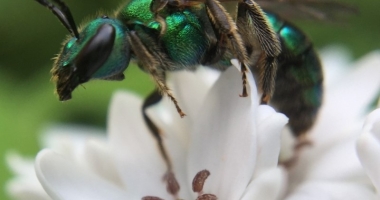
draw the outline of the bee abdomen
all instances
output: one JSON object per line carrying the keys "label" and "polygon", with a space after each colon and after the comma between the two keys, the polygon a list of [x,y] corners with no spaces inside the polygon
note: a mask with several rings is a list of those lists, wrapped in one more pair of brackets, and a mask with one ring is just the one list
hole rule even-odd
{"label": "bee abdomen", "polygon": [[323,78],[322,67],[317,54],[308,38],[297,28],[291,24],[281,19],[277,16],[272,14],[267,14],[269,20],[281,40],[282,52],[278,58],[278,68],[274,93],[270,103],[280,112],[284,113],[289,119],[289,125],[295,136],[303,134],[311,128],[316,118],[319,109],[322,103],[323,91]]}

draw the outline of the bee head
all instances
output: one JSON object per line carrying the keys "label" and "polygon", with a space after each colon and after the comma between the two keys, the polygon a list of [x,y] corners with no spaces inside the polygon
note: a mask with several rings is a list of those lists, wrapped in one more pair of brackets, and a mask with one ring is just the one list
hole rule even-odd
{"label": "bee head", "polygon": [[120,80],[124,79],[123,72],[128,65],[130,59],[129,46],[126,37],[126,29],[120,21],[103,16],[92,21],[85,26],[78,34],[78,36],[71,37],[65,42],[61,51],[58,55],[54,64],[52,71],[53,80],[56,82],[57,92],[61,101],[63,101],[71,99],[71,92],[80,84],[87,82],[91,79]]}

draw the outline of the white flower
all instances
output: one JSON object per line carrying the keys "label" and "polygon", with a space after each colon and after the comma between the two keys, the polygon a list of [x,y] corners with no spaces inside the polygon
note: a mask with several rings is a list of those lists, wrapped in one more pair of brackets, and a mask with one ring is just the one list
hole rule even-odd
{"label": "white flower", "polygon": [[[312,145],[303,147],[292,167],[286,170],[278,164],[281,142],[282,160],[294,155],[292,149],[294,141],[286,130],[281,138],[280,133],[287,120],[283,115],[275,112],[271,107],[259,105],[254,82],[250,80],[250,97],[240,99],[241,85],[241,75],[234,67],[221,74],[202,67],[197,73],[181,72],[172,74],[170,86],[187,116],[181,119],[170,101],[165,99],[148,110],[149,115],[161,130],[164,145],[172,163],[172,173],[176,176],[169,181],[177,181],[180,186],[179,192],[167,193],[166,186],[174,188],[175,184],[163,180],[163,176],[167,173],[167,166],[160,153],[157,142],[144,123],[141,112],[142,100],[130,93],[118,92],[112,100],[108,122],[107,138],[90,138],[76,142],[72,141],[63,146],[68,148],[55,148],[42,150],[37,157],[35,166],[38,178],[48,195],[53,199],[81,200],[86,199],[140,199],[147,196],[165,199],[195,199],[203,194],[202,198],[210,200],[215,196],[219,199],[261,199],[311,200],[350,199],[375,199],[379,196],[374,188],[379,188],[380,173],[377,173],[377,165],[380,161],[376,156],[380,150],[379,127],[380,116],[379,111],[372,114],[361,132],[361,126],[369,104],[376,96],[380,88],[380,56],[378,52],[370,54],[347,69],[349,62],[334,53],[340,51],[332,50],[322,55],[326,71],[325,98],[318,120],[308,135]],[[355,152],[355,140],[363,132],[357,145],[360,161]],[[199,174],[207,176],[206,169],[210,174],[205,181]],[[192,183],[195,176],[199,183]],[[24,185],[28,192],[33,190]],[[193,186],[200,188],[193,192]],[[80,131],[72,131],[81,136]]]}
{"label": "white flower", "polygon": [[[253,79],[249,80],[250,86],[249,97],[245,98],[238,97],[241,90],[241,74],[236,68],[231,67],[212,83],[203,81],[205,74],[217,73],[203,68],[195,73],[181,72],[173,74],[172,81],[173,91],[187,115],[184,119],[179,118],[178,113],[174,111],[172,103],[165,99],[158,105],[150,109],[149,113],[162,130],[164,143],[171,161],[173,173],[181,188],[178,192],[167,192],[163,177],[167,172],[167,167],[158,148],[157,142],[144,123],[141,112],[142,100],[130,93],[120,92],[116,93],[111,104],[106,140],[92,139],[82,143],[81,153],[73,157],[63,152],[47,149],[41,151],[37,156],[35,167],[38,178],[48,195],[54,199],[66,199],[70,200],[81,199],[140,199],[147,196],[153,196],[165,199],[195,199],[199,196],[215,195],[219,199],[249,199],[256,198],[275,199],[279,197],[284,188],[285,172],[277,166],[280,147],[280,133],[287,121],[285,116],[276,112],[269,106],[260,106],[256,89]],[[204,186],[193,192],[191,187],[202,185],[192,183],[197,173],[206,170],[212,174],[205,181]]]}
{"label": "white flower", "polygon": [[[9,167],[16,176],[8,182],[6,189],[10,195],[15,199],[22,200],[47,200],[51,199],[46,193],[42,186],[37,179],[34,167],[34,159],[23,158],[17,152],[10,152],[5,156]],[[55,125],[46,129],[47,130],[43,131],[47,133],[43,135],[42,147],[47,148],[51,148],[71,159],[81,162],[82,155],[85,141],[89,139],[104,139],[104,137],[99,130],[74,126],[59,126]]]}
{"label": "white flower", "polygon": [[22,200],[46,200],[51,199],[46,193],[39,182],[35,174],[34,165],[34,159],[27,159],[22,157],[14,152],[9,152],[6,157],[7,162],[9,167],[16,176],[7,183],[6,189],[9,195],[15,199]]}
{"label": "white flower", "polygon": [[355,142],[361,130],[366,113],[372,101],[377,97],[380,87],[380,52],[374,52],[365,56],[351,66],[346,64],[340,65],[335,62],[330,62],[340,57],[343,61],[339,63],[349,63],[343,59],[345,58],[334,52],[339,52],[334,49],[326,51],[322,55],[327,76],[326,77],[325,98],[315,125],[308,133],[309,139],[313,146],[304,148],[300,155],[296,164],[289,172],[289,183],[287,200],[291,200],[308,199],[312,200],[337,199],[353,200],[360,199],[375,199],[376,197],[371,184],[364,172],[356,154],[355,147]]}

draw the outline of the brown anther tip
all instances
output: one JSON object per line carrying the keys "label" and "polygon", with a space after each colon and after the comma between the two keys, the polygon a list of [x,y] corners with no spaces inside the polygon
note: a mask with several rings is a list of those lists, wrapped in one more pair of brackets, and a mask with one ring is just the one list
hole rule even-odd
{"label": "brown anther tip", "polygon": [[148,196],[144,197],[140,200],[164,200],[158,197],[151,196]]}
{"label": "brown anther tip", "polygon": [[203,170],[199,172],[198,172],[195,176],[192,183],[193,191],[198,193],[202,192],[204,184],[206,180],[210,174],[211,173],[207,170]]}
{"label": "brown anther tip", "polygon": [[217,197],[215,195],[211,194],[204,194],[199,196],[198,196],[196,200],[217,200]]}
{"label": "brown anther tip", "polygon": [[167,184],[167,188],[166,188],[168,192],[169,193],[175,196],[177,195],[180,189],[179,183],[177,181],[174,174],[172,172],[168,172],[164,177],[164,181],[165,180]]}

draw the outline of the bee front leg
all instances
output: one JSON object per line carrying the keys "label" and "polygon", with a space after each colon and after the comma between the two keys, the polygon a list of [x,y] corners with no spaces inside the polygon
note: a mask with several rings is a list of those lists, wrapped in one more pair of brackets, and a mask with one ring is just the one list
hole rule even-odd
{"label": "bee front leg", "polygon": [[166,94],[171,100],[174,104],[180,116],[184,118],[185,114],[180,107],[176,99],[168,87],[165,82],[165,70],[159,67],[164,65],[160,59],[159,55],[153,54],[148,50],[137,35],[135,31],[130,31],[128,39],[131,47],[139,62],[141,67],[150,74],[156,83],[157,88],[162,94]]}

